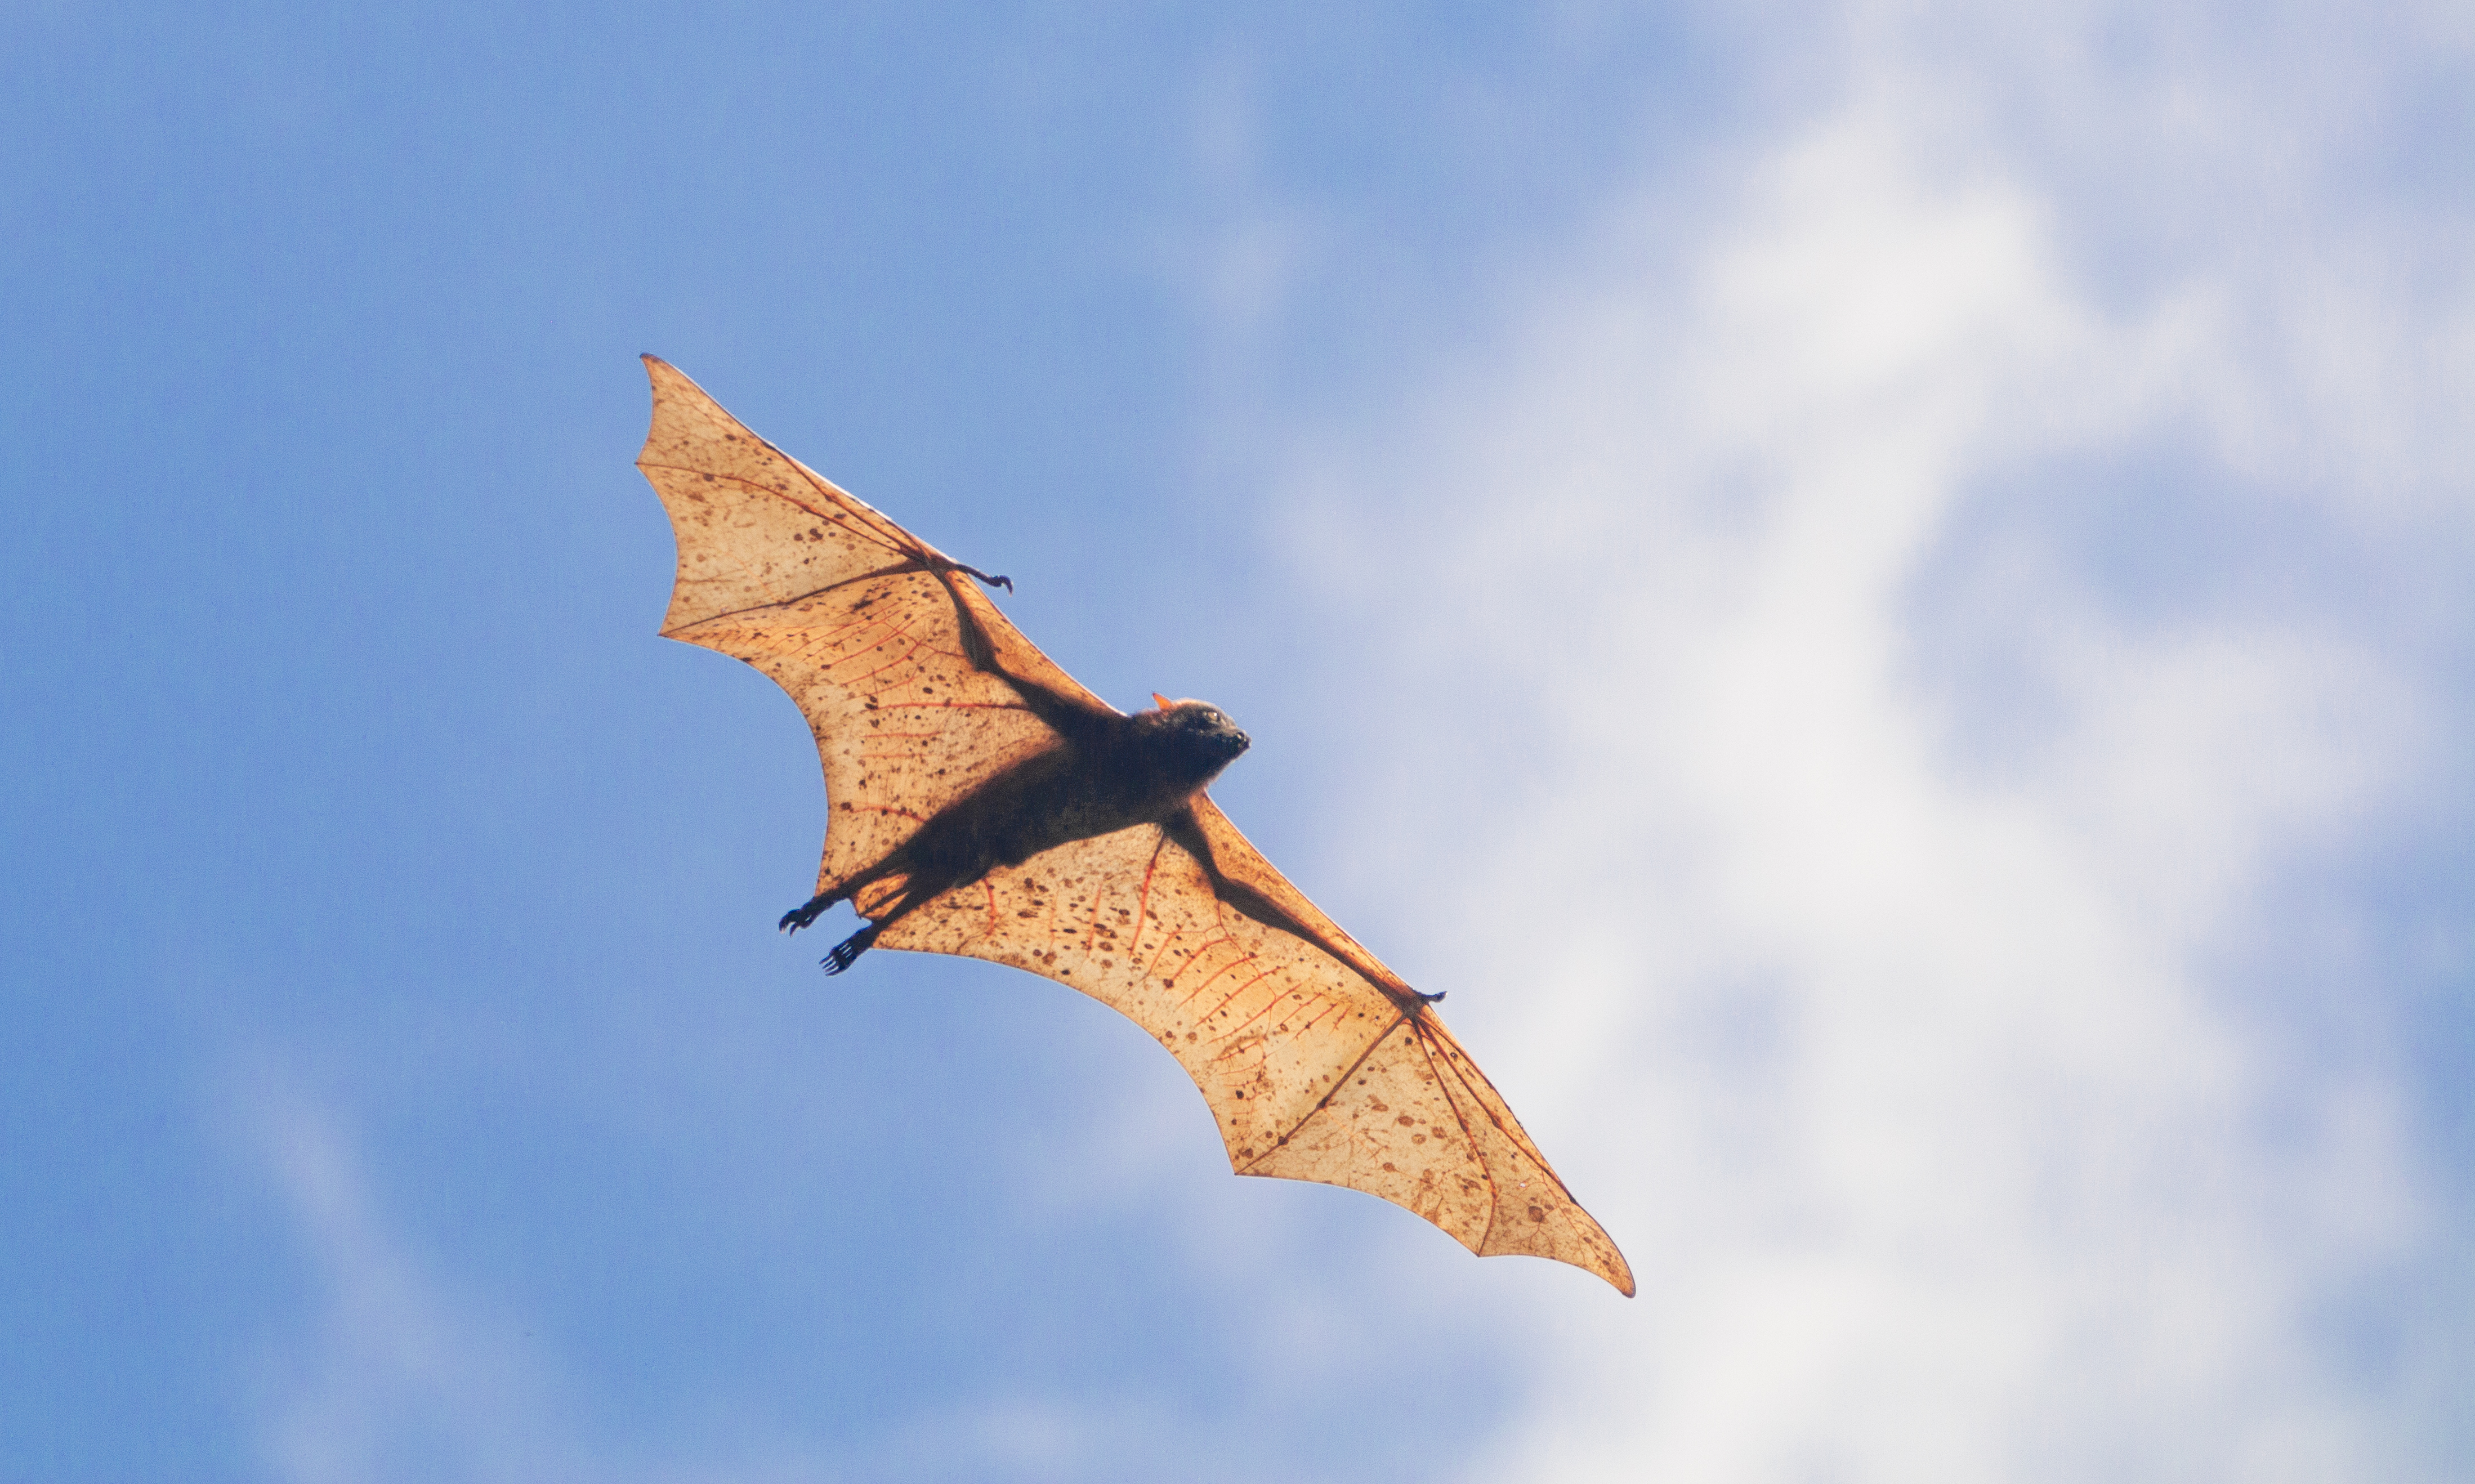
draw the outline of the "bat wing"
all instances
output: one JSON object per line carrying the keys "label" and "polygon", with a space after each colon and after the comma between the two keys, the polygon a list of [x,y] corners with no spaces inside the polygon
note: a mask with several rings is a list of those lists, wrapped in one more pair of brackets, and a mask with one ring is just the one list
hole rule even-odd
{"label": "bat wing", "polygon": [[1498,1093],[1424,1000],[1314,907],[1263,858],[1208,798],[1197,799],[1187,817],[1066,844],[955,890],[889,929],[879,946],[972,956],[1026,968],[1080,989],[1134,1019],[1174,1055],[1205,1094],[1237,1174],[1307,1180],[1365,1190],[1423,1216],[1481,1255],[1519,1253],[1557,1259],[1597,1274],[1630,1297],[1634,1280],[1617,1246],[1571,1196]]}
{"label": "bat wing", "polygon": [[1114,711],[1029,644],[973,584],[973,573],[745,427],[683,373],[649,354],[654,417],[638,465],[666,505],[676,537],[678,571],[662,634],[743,659],[771,676],[794,698],[811,725],[822,761],[830,814],[818,888],[821,894],[882,859],[943,808],[1000,770],[1061,742],[1052,721],[1061,710]]}
{"label": "bat wing", "polygon": [[[1526,1253],[1574,1263],[1631,1295],[1634,1283],[1621,1253],[1566,1190],[1495,1090],[1422,998],[1299,893],[1205,797],[1168,821],[1066,843],[956,888],[885,927],[877,946],[986,958],[1054,978],[1125,1012],[1177,1057],[1205,1095],[1237,1172],[1350,1185],[1409,1208],[1481,1254]],[[830,809],[819,893],[877,864],[941,811],[996,773],[1060,745],[1077,712],[1115,714],[1019,635],[971,581],[975,574],[750,432],[675,368],[648,355],[655,413],[639,464],[668,508],[679,549],[676,583],[662,633],[745,660],[781,684],[808,718],[822,760]],[[871,915],[894,888],[879,881],[855,905]]]}

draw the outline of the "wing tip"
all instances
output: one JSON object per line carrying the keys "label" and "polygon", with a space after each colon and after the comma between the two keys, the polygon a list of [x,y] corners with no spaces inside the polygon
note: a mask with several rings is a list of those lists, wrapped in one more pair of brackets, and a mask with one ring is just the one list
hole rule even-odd
{"label": "wing tip", "polygon": [[681,415],[687,408],[702,402],[723,418],[737,424],[695,380],[658,355],[642,352],[639,357],[649,377],[652,404],[646,440],[635,461],[640,470],[645,470],[662,438],[665,423]]}
{"label": "wing tip", "polygon": [[1629,1262],[1605,1230],[1576,1204],[1569,1207],[1587,1226],[1588,1235],[1568,1235],[1546,1248],[1525,1248],[1506,1246],[1471,1247],[1479,1256],[1528,1256],[1568,1265],[1602,1278],[1628,1300],[1636,1296],[1637,1286]]}
{"label": "wing tip", "polygon": [[[1576,1251],[1550,1251],[1505,1249],[1478,1252],[1481,1257],[1524,1256],[1564,1264],[1601,1278],[1626,1299],[1636,1297],[1637,1287],[1630,1265],[1611,1241],[1605,1241],[1604,1253],[1584,1243]],[[1604,1239],[1604,1229],[1599,1234]]]}
{"label": "wing tip", "polygon": [[1588,1270],[1605,1278],[1623,1297],[1629,1300],[1636,1297],[1636,1282],[1628,1262],[1610,1246],[1614,1265],[1612,1273],[1594,1267]]}
{"label": "wing tip", "polygon": [[701,388],[676,367],[663,358],[650,353],[641,353],[639,358],[647,373],[657,399],[667,387],[686,386],[701,392]]}
{"label": "wing tip", "polygon": [[1571,1212],[1584,1229],[1558,1243],[1559,1250],[1546,1254],[1601,1277],[1628,1300],[1636,1296],[1636,1283],[1628,1260],[1602,1225],[1565,1192]]}

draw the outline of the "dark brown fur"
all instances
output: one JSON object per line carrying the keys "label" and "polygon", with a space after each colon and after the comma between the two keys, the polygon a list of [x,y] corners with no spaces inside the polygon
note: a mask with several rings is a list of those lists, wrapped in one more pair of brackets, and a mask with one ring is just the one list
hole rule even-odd
{"label": "dark brown fur", "polygon": [[902,896],[827,957],[828,972],[841,972],[868,949],[879,933],[924,904],[1002,865],[1016,865],[1059,845],[1145,824],[1167,824],[1250,742],[1224,714],[1203,702],[1186,701],[1129,717],[1081,711],[1051,715],[1067,728],[1059,744],[1000,773],[937,815],[883,860],[783,916],[782,930],[795,933],[874,881],[905,877]]}

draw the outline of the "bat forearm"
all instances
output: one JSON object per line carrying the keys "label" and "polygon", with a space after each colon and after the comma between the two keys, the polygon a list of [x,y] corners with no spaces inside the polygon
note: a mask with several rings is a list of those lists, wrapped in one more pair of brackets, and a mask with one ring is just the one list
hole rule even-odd
{"label": "bat forearm", "polygon": [[1354,1186],[1415,1211],[1479,1253],[1525,1253],[1576,1264],[1631,1294],[1630,1271],[1604,1231],[1571,1198],[1493,1089],[1413,990],[1304,898],[1201,793],[1250,740],[1216,707],[1155,696],[1159,709],[1123,714],[1076,682],[1019,633],[978,585],[1013,585],[945,555],[746,428],[675,369],[649,355],[654,415],[639,463],[670,513],[680,560],[663,633],[756,664],[797,699],[818,739],[833,801],[823,890],[779,919],[790,935],[849,901],[863,920],[823,961],[828,973],[845,972],[874,944],[1010,961],[1087,992],[1130,1015],[1187,1065],[1240,1171]]}

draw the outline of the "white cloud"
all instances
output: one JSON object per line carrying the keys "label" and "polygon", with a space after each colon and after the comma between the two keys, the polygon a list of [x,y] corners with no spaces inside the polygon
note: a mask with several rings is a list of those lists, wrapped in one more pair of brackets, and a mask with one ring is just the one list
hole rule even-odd
{"label": "white cloud", "polygon": [[[2387,243],[2303,218],[2349,252],[2282,263],[2231,219],[2186,235],[2135,293],[2089,278],[2087,206],[1994,108],[2004,75],[1951,85],[1915,32],[1879,24],[1845,102],[1786,134],[1733,192],[1619,204],[1602,233],[1515,291],[1517,333],[1451,369],[1391,428],[1323,436],[1293,479],[1301,564],[1339,573],[1329,618],[1396,659],[1389,693],[1364,695],[1362,776],[1393,778],[1353,835],[1466,874],[1400,937],[1451,941],[1473,961],[1456,1020],[1642,1274],[1641,1306],[1556,1304],[1512,1323],[1536,1339],[1531,1408],[1471,1476],[1689,1480],[2406,1477],[2413,1418],[2321,1339],[2327,1312],[2418,1253],[2431,1223],[2378,1029],[2319,1044],[2279,1031],[2278,1004],[2359,994],[2326,962],[2258,977],[2278,927],[2272,886],[2328,841],[2362,839],[2438,762],[2432,686],[2356,606],[2188,600],[2162,618],[2111,596],[2104,563],[2053,539],[2054,517],[2088,498],[2069,471],[2193,446],[2241,502],[2291,505],[2417,570],[2452,525],[2475,437],[2430,409],[2468,405],[2469,273],[2418,299],[2338,280]],[[2021,77],[2089,110],[2150,109],[2163,150],[2204,109],[2199,158],[2120,158],[2133,208],[2238,142],[2256,92],[2213,78],[2112,88],[2103,56],[2037,59]],[[1998,571],[1919,601],[1972,516],[1997,522]],[[1406,739],[1377,718],[1434,715],[1446,696],[1458,737]],[[1934,656],[1973,645],[1998,657],[1994,677],[1940,674]],[[1987,488],[2006,479],[2031,493],[1987,517]],[[2041,724],[2006,732],[2007,709],[2029,704]],[[1660,226],[1702,211],[1699,241]]]}
{"label": "white cloud", "polygon": [[[1782,33],[1853,38],[1854,60],[1809,117],[1711,147],[1749,162],[1741,180],[1643,186],[1506,295],[1510,334],[1434,373],[1392,426],[1303,431],[1292,481],[1300,568],[1338,575],[1320,620],[1386,660],[1348,682],[1363,755],[1349,869],[1450,885],[1408,920],[1352,926],[1456,961],[1452,1017],[1642,1276],[1635,1304],[1543,1269],[1494,1342],[1522,1360],[1529,1399],[1471,1475],[1491,1479],[2403,1478],[2415,1472],[2400,1439],[2459,1388],[2428,1374],[2376,1385],[2320,1337],[2322,1318],[2423,1252],[2436,1223],[2371,994],[2316,960],[2262,979],[2281,887],[2322,845],[2361,841],[2445,763],[2450,699],[2356,606],[2190,596],[2159,612],[2125,599],[2105,556],[2073,544],[2091,467],[2143,469],[2187,526],[2300,514],[2291,543],[2335,532],[2427,585],[2463,550],[2475,280],[2430,222],[2339,195],[2373,112],[2407,41],[2349,36],[2340,61],[2283,88],[2265,79],[2311,28],[2277,19],[2270,47],[2208,71],[2211,30],[2052,9],[1997,21],[1905,12],[1801,13]],[[818,1440],[762,1398],[698,1437],[599,1438],[551,1345],[442,1277],[386,1219],[347,1136],[320,1107],[274,1100],[260,1127],[319,1282],[316,1317],[270,1392],[269,1454],[284,1478],[1069,1476],[1193,1448],[1174,1405],[1070,1396],[1070,1376],[887,1420],[875,1438]],[[1279,1399],[1362,1384],[1345,1338],[1369,1323],[1459,1324],[1348,1263],[1298,1263],[1275,1232],[1243,1278],[1261,1342],[1232,1388]],[[1234,361],[1254,365],[1334,227],[1278,210],[1236,215],[1190,282]],[[1243,89],[1225,75],[1206,88],[1214,178],[1260,189]],[[1110,1118],[1109,1167],[1150,1168],[1186,1136]],[[1105,1184],[1043,1186],[1014,1214],[1050,1222],[1106,1196]],[[2311,1041],[2276,1014],[2298,998],[2348,1034]],[[1266,1204],[1210,1197],[1208,1221],[1278,1223]],[[2215,504],[2174,482],[2193,468],[2220,488]]]}

